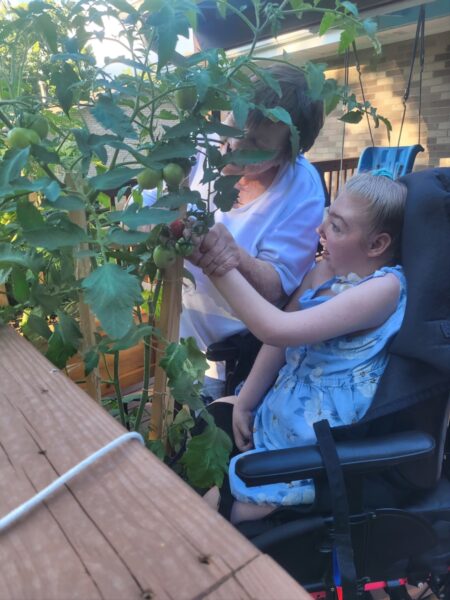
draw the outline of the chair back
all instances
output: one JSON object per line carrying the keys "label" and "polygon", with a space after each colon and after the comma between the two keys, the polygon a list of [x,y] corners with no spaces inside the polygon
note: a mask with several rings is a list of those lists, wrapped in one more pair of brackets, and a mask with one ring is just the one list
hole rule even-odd
{"label": "chair back", "polygon": [[408,175],[402,179],[408,189],[402,240],[402,260],[407,286],[407,303],[402,326],[389,348],[389,362],[379,383],[373,402],[363,419],[354,427],[343,428],[342,434],[347,437],[371,436],[398,431],[417,430],[427,432],[435,439],[436,451],[432,458],[398,469],[399,476],[407,485],[422,488],[434,487],[440,476],[449,417],[450,369],[450,167],[423,171]]}
{"label": "chair back", "polygon": [[411,172],[416,158],[417,154],[425,149],[419,144],[410,146],[390,147],[368,147],[363,150],[358,163],[357,172],[365,172],[380,169],[386,169],[392,173],[395,179]]}

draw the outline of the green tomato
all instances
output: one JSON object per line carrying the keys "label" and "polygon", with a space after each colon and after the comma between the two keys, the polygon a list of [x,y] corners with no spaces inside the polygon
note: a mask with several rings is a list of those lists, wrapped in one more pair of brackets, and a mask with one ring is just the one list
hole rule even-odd
{"label": "green tomato", "polygon": [[180,110],[189,111],[193,109],[197,102],[197,92],[195,87],[189,87],[185,88],[181,88],[176,90],[174,96],[175,102],[177,106]]}
{"label": "green tomato", "polygon": [[186,257],[192,254],[192,253],[194,249],[194,244],[191,242],[182,238],[176,242],[176,250],[181,256]]}
{"label": "green tomato", "polygon": [[158,170],[155,170],[151,168],[145,168],[137,177],[137,182],[141,189],[152,189],[158,186],[158,185],[162,179],[162,172]]}
{"label": "green tomato", "polygon": [[39,143],[40,139],[38,135],[35,131],[28,129],[20,127],[15,127],[9,131],[7,137],[7,142],[11,148],[22,149],[27,147],[32,144]]}
{"label": "green tomato", "polygon": [[41,139],[37,133],[37,132],[32,129],[26,129],[28,137],[30,144],[40,144],[41,140]]}
{"label": "green tomato", "polygon": [[170,247],[166,247],[159,245],[154,248],[153,254],[153,260],[157,268],[164,269],[171,266],[175,263],[176,259],[176,254],[174,249]]}
{"label": "green tomato", "polygon": [[175,163],[168,163],[163,169],[163,177],[167,184],[171,188],[178,188],[180,184],[185,177],[184,169],[179,165]]}
{"label": "green tomato", "polygon": [[32,130],[37,133],[40,139],[42,140],[46,138],[48,134],[49,130],[49,124],[47,118],[41,115],[36,115],[28,126],[30,130]]}

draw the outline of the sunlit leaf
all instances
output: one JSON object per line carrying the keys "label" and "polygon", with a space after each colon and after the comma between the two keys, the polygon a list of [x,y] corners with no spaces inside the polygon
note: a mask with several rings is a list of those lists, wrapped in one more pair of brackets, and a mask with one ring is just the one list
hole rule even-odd
{"label": "sunlit leaf", "polygon": [[325,34],[333,25],[336,19],[336,17],[335,13],[331,12],[327,13],[325,13],[322,18],[319,30],[319,35],[321,36]]}
{"label": "sunlit leaf", "polygon": [[32,313],[29,316],[26,322],[26,324],[22,325],[22,329],[27,337],[33,334],[39,336],[47,340],[51,337],[52,333],[49,327],[47,322],[44,318],[39,316]]}
{"label": "sunlit leaf", "polygon": [[355,28],[347,28],[341,32],[340,36],[340,40],[338,48],[338,53],[342,53],[352,44],[356,37],[356,32]]}

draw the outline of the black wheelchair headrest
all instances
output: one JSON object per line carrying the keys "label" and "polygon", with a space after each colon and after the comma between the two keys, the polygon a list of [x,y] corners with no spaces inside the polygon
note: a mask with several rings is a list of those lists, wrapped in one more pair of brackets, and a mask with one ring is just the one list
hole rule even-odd
{"label": "black wheelchair headrest", "polygon": [[408,298],[405,316],[402,328],[392,344],[391,352],[430,363],[450,376],[450,167],[423,171],[405,176],[400,180],[408,187],[408,193],[402,239],[402,259],[407,282]]}
{"label": "black wheelchair headrest", "polygon": [[400,179],[407,186],[408,190],[402,239],[402,260],[407,283],[407,300],[405,316],[401,329],[391,344],[389,362],[378,387],[374,400],[363,421],[368,421],[403,409],[418,402],[440,396],[450,389],[450,168],[436,168],[410,174]]}

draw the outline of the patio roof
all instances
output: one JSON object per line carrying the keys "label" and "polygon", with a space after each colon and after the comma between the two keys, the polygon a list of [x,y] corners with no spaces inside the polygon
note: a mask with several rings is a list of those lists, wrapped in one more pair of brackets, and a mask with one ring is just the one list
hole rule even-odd
{"label": "patio roof", "polygon": [[[425,3],[427,16],[426,34],[445,32],[450,28],[450,3],[446,0],[355,0],[361,16],[375,18],[378,24],[379,37],[383,44],[408,39],[414,37],[419,6]],[[266,58],[275,58],[287,51],[295,62],[295,54],[299,54],[300,61],[321,58],[336,54],[340,31],[331,29],[324,36],[318,37],[317,32],[322,15],[314,12],[305,12],[300,20],[293,16],[284,19],[280,30],[276,38],[269,29],[261,35],[257,45],[257,55]],[[252,40],[250,30],[239,17],[229,11],[225,20],[218,14],[214,0],[202,0],[199,5],[202,11],[196,34],[200,47],[205,50],[214,47],[225,48],[231,57],[245,52]],[[246,6],[244,13],[250,20],[254,19],[254,9],[251,0],[229,0],[232,5],[238,7]],[[320,6],[334,8],[335,0],[322,0]],[[362,47],[370,45],[370,40],[361,39],[357,46]],[[275,0],[273,4],[279,4],[281,0]]]}
{"label": "patio roof", "polygon": [[[235,48],[250,43],[252,39],[251,32],[240,17],[228,11],[226,21],[219,15],[215,0],[203,0],[199,3],[202,13],[199,19],[197,34],[202,49],[217,47],[228,49]],[[284,34],[302,28],[308,28],[319,24],[322,16],[320,13],[306,11],[300,20],[295,16],[289,16],[284,19],[279,33]],[[391,5],[411,5],[411,0],[398,0],[394,2],[390,0],[358,0],[357,5],[360,12]],[[254,16],[254,7],[252,2],[248,0],[229,0],[229,4],[240,9],[245,7],[243,11],[246,17],[250,19]],[[320,6],[326,8],[334,8],[336,0],[322,0]],[[272,33],[269,28],[261,37],[261,39],[272,37]],[[275,0],[272,4],[277,5],[281,4],[281,0]]]}

